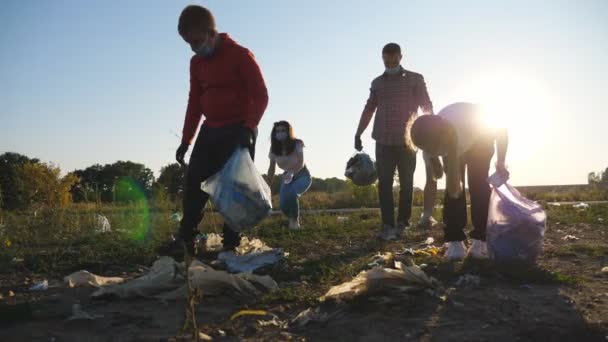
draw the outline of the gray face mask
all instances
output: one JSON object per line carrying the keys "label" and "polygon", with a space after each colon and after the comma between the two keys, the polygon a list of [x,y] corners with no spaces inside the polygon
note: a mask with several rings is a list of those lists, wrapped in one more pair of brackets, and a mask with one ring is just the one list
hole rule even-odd
{"label": "gray face mask", "polygon": [[386,68],[385,71],[387,74],[394,75],[399,73],[401,69],[401,67],[399,66],[397,66],[393,68]]}
{"label": "gray face mask", "polygon": [[279,132],[275,134],[275,138],[280,141],[284,141],[286,140],[288,136],[286,132]]}

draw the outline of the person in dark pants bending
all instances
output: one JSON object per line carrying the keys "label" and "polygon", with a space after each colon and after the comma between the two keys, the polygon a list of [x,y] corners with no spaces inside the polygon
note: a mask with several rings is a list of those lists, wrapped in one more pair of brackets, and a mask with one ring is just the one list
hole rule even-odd
{"label": "person in dark pants bending", "polygon": [[[210,196],[201,190],[201,183],[221,169],[238,147],[248,148],[253,159],[254,157],[257,126],[267,106],[268,100],[267,89],[260,69],[252,53],[235,42],[227,33],[217,33],[214,17],[209,10],[201,6],[191,5],[183,10],[179,19],[178,32],[195,54],[190,61],[190,89],[188,103],[183,130],[182,142],[176,152],[176,159],[180,164],[185,165],[184,158],[203,114],[205,118],[190,157],[186,177],[183,199],[184,216],[181,222],[177,241],[184,244],[186,251],[192,255],[194,251],[194,239],[198,233],[197,228],[203,217],[203,210]],[[232,230],[224,223],[223,232],[223,242],[225,251],[235,249],[240,243],[240,234]]]}
{"label": "person in dark pants bending", "polygon": [[472,243],[467,253],[473,258],[480,259],[487,258],[486,230],[491,189],[487,181],[491,162],[496,148],[497,156],[496,171],[505,181],[510,176],[505,164],[508,145],[508,137],[505,129],[487,126],[484,119],[485,114],[478,105],[463,102],[450,105],[443,109],[436,115],[427,115],[417,118],[411,129],[412,142],[431,156],[443,156],[446,170],[446,187],[443,216],[445,226],[444,233],[448,246],[445,256],[447,260],[462,260],[467,254],[464,243],[466,237],[464,230],[467,223],[467,210],[466,195],[464,191],[464,177],[466,172],[471,204],[471,215],[474,229],[470,235]]}

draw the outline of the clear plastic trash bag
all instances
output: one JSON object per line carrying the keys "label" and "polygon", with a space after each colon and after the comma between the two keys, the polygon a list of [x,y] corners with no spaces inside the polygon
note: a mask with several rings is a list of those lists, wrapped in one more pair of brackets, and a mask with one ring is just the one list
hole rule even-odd
{"label": "clear plastic trash bag", "polygon": [[271,191],[268,185],[256,168],[247,148],[238,148],[220,171],[209,178],[201,184],[201,190],[209,194],[212,202],[215,207],[221,214],[230,228],[238,232],[248,228],[252,228],[269,215],[272,208],[271,197]]}
{"label": "clear plastic trash bag", "polygon": [[498,262],[507,262],[522,261],[534,264],[542,252],[544,236],[546,225],[546,214],[541,205],[524,197],[513,187],[503,182],[500,186],[493,186],[489,207],[487,231],[486,236],[488,251],[491,258]]}
{"label": "clear plastic trash bag", "polygon": [[375,183],[378,177],[377,174],[377,170],[375,161],[365,152],[358,152],[350,158],[347,164],[345,172],[345,177],[353,181],[354,184],[360,186],[367,186]]}

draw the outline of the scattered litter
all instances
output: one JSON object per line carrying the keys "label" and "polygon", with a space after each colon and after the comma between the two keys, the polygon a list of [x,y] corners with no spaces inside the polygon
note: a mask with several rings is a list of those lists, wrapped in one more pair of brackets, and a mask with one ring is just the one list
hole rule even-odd
{"label": "scattered litter", "polygon": [[470,274],[467,274],[460,276],[456,282],[455,285],[461,287],[461,286],[468,287],[479,286],[481,280],[479,276],[474,275]]}
{"label": "scattered litter", "polygon": [[4,298],[4,297],[0,292],[0,300],[3,300]]}
{"label": "scattered litter", "polygon": [[220,337],[226,337],[226,332],[223,330],[218,330],[218,335],[219,333]]}
{"label": "scattered litter", "polygon": [[286,329],[288,326],[287,322],[280,320],[277,315],[273,315],[273,318],[270,320],[258,320],[258,325],[263,326],[261,327],[271,326],[275,326],[284,329]]}
{"label": "scattered litter", "polygon": [[48,280],[44,280],[44,281],[37,283],[28,289],[31,291],[44,291],[48,290],[49,286]]}
{"label": "scattered litter", "polygon": [[14,264],[23,263],[24,261],[24,259],[22,258],[15,257],[10,261]]}
{"label": "scattered litter", "polygon": [[425,245],[432,245],[435,241],[433,237],[428,237],[424,242]]}
{"label": "scattered litter", "polygon": [[309,308],[299,313],[296,317],[291,320],[290,324],[298,327],[302,327],[311,322],[325,322],[340,313],[343,310],[339,309],[332,313],[321,312],[320,307],[313,308]]}
{"label": "scattered litter", "polygon": [[415,265],[405,267],[402,263],[397,261],[395,264],[396,269],[383,268],[377,267],[367,271],[362,271],[351,281],[333,287],[319,300],[323,301],[333,299],[339,301],[352,299],[358,296],[376,293],[387,290],[402,292],[408,292],[422,290],[426,288],[433,288],[437,286],[437,282],[434,278],[428,277],[424,271]]}
{"label": "scattered litter", "polygon": [[282,249],[274,249],[263,252],[253,252],[242,255],[237,255],[231,251],[221,252],[218,256],[218,260],[225,262],[228,271],[234,273],[250,273],[258,269],[266,266],[273,265],[277,263],[285,257]]}
{"label": "scattered litter", "polygon": [[175,213],[173,213],[170,217],[171,221],[172,221],[176,223],[182,222],[181,221],[183,217],[181,213],[177,212]]}
{"label": "scattered litter", "polygon": [[345,222],[349,220],[349,218],[345,216],[338,216],[337,219],[337,221],[343,223],[341,222]]}
{"label": "scattered litter", "polygon": [[103,215],[99,214],[97,214],[95,218],[95,228],[94,228],[96,233],[107,233],[112,231],[110,223],[107,217]]}
{"label": "scattered litter", "polygon": [[[185,281],[185,263],[178,263],[169,257],[161,257],[153,265],[148,274],[125,283],[113,285],[101,288],[92,294],[93,297],[110,296],[116,296],[120,298],[153,297],[163,300],[173,300],[186,297],[187,291]],[[247,273],[231,274],[225,271],[218,271],[197,260],[193,260],[188,270],[188,278],[192,287],[200,289],[205,296],[231,295],[254,298],[262,294],[270,292],[278,288],[277,283],[269,276],[259,276]]]}
{"label": "scattered litter", "polygon": [[97,318],[103,318],[103,316],[94,316],[88,313],[81,308],[80,304],[73,304],[72,309],[72,316],[68,318],[69,321],[76,320],[94,320]]}
{"label": "scattered litter", "polygon": [[124,278],[118,277],[104,277],[93,274],[85,270],[81,270],[64,277],[64,281],[67,286],[71,288],[81,286],[86,286],[101,287],[109,285],[116,284],[124,282]]}
{"label": "scattered litter", "polygon": [[562,240],[570,241],[574,241],[579,240],[579,238],[573,235],[567,235],[563,237]]}
{"label": "scattered litter", "polygon": [[211,233],[207,235],[206,244],[206,251],[214,252],[217,251],[221,251],[223,247],[222,240],[222,236],[216,233]]}
{"label": "scattered litter", "polygon": [[541,205],[524,197],[513,187],[506,183],[498,187],[493,187],[488,212],[487,243],[489,256],[497,262],[523,261],[534,264],[542,252],[546,223],[546,214]]}
{"label": "scattered litter", "polygon": [[583,202],[573,205],[573,208],[578,209],[582,209],[584,210],[589,208],[589,204]]}
{"label": "scattered litter", "polygon": [[230,317],[230,320],[234,320],[242,316],[266,316],[271,315],[270,313],[264,310],[241,310],[234,314]]}
{"label": "scattered litter", "polygon": [[551,206],[560,207],[561,205],[561,203],[555,202],[549,202],[548,205]]}
{"label": "scattered litter", "polygon": [[240,245],[236,249],[237,254],[243,255],[245,254],[257,252],[263,252],[272,250],[272,248],[268,246],[263,242],[259,239],[255,238],[251,240],[246,236],[241,239]]}
{"label": "scattered litter", "polygon": [[222,214],[227,225],[232,229],[239,232],[245,229],[252,228],[269,215],[272,208],[272,196],[270,188],[257,169],[247,149],[242,148],[236,150],[220,171],[210,177],[201,184],[201,190],[208,194],[217,210]]}
{"label": "scattered litter", "polygon": [[601,222],[599,223],[604,222],[604,219],[601,217],[600,217],[597,219],[599,221],[597,222]]}
{"label": "scattered litter", "polygon": [[[253,252],[263,252],[273,250],[272,248],[268,246],[263,242],[259,239],[256,238],[251,240],[245,236],[241,238],[241,244],[236,248],[237,254],[245,254]],[[212,233],[207,235],[206,243],[205,247],[207,251],[212,252],[217,252],[223,250],[222,236],[216,233]]]}
{"label": "scattered litter", "polygon": [[405,250],[404,249],[404,254],[415,256],[434,256],[441,255],[443,252],[443,247],[438,247],[431,245],[429,245],[425,247],[420,249],[413,249],[409,248]]}
{"label": "scattered litter", "polygon": [[608,274],[608,267],[603,267],[601,271],[603,274]]}
{"label": "scattered litter", "polygon": [[394,265],[394,254],[390,252],[385,252],[387,253],[381,253],[374,256],[372,260],[368,265],[369,268],[380,267],[387,267],[392,268]]}
{"label": "scattered litter", "polygon": [[9,291],[7,295],[9,297],[14,297],[15,295],[16,294],[12,291]]}
{"label": "scattered litter", "polygon": [[213,339],[212,337],[204,333],[200,332],[198,333],[199,337],[198,335],[199,340],[206,341],[212,341]]}
{"label": "scattered litter", "polygon": [[451,303],[454,307],[459,308],[464,308],[465,306],[465,304],[457,301],[451,301]]}

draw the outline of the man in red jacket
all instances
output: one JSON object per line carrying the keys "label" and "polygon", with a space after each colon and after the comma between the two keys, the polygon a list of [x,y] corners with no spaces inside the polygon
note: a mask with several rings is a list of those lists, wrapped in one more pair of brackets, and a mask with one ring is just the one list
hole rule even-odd
{"label": "man in red jacket", "polygon": [[[202,116],[206,116],[192,150],[188,167],[183,197],[183,205],[184,215],[180,225],[180,231],[177,240],[182,242],[191,256],[194,252],[194,239],[198,232],[197,227],[203,217],[203,210],[209,198],[208,194],[201,191],[201,182],[221,170],[237,147],[247,147],[253,159],[258,124],[267,106],[268,98],[265,82],[253,55],[249,50],[239,45],[226,34],[217,32],[213,15],[209,10],[200,6],[192,5],[186,7],[179,16],[178,33],[191,47],[195,54],[190,61],[190,88],[181,144],[176,152],[176,159],[181,165],[185,165],[184,157],[194,136]],[[231,250],[240,245],[240,234],[231,230],[228,226],[224,224],[224,249]]]}

